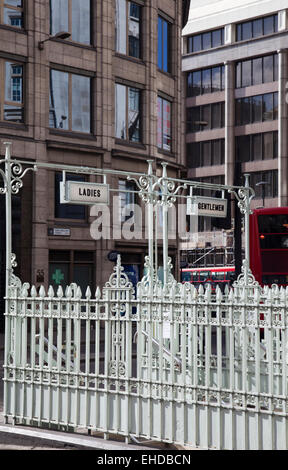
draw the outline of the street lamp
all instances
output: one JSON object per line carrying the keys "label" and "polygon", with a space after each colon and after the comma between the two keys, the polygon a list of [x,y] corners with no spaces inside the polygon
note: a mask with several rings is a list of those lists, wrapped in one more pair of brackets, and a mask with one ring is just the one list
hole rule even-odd
{"label": "street lamp", "polygon": [[44,48],[44,43],[51,40],[56,39],[64,39],[62,40],[69,38],[71,35],[71,33],[64,31],[60,31],[54,35],[44,40],[39,42],[38,45],[39,50],[43,50]]}
{"label": "street lamp", "polygon": [[257,183],[256,182],[256,186],[261,186],[262,188],[262,195],[263,209],[265,206],[265,185],[270,184],[266,181],[261,181]]}

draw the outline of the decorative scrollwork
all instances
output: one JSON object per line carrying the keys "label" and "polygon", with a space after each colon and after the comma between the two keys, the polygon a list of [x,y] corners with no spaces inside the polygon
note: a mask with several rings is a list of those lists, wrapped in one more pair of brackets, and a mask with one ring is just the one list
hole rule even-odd
{"label": "decorative scrollwork", "polygon": [[253,287],[260,288],[260,284],[256,281],[254,276],[248,266],[248,260],[244,259],[242,264],[241,271],[242,271],[237,280],[234,282],[233,287]]}

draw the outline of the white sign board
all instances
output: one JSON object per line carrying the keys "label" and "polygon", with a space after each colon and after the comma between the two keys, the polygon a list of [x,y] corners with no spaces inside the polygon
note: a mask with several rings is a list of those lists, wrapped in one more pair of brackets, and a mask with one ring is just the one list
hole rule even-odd
{"label": "white sign board", "polygon": [[205,216],[219,218],[226,218],[227,214],[227,200],[225,199],[215,198],[192,196],[188,197],[187,204],[187,215]]}
{"label": "white sign board", "polygon": [[91,205],[98,204],[109,204],[109,185],[104,184],[92,183],[70,181],[66,181],[66,185],[64,182],[60,182],[60,203],[65,204],[87,204]]}

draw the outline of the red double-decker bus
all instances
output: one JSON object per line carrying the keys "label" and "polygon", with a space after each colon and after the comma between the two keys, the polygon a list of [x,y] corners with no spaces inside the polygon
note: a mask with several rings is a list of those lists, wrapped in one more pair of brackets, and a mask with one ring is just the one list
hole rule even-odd
{"label": "red double-decker bus", "polygon": [[267,285],[276,284],[284,286],[288,286],[288,207],[279,207],[275,208],[269,208],[255,209],[250,216],[250,266],[255,278],[262,286]]}

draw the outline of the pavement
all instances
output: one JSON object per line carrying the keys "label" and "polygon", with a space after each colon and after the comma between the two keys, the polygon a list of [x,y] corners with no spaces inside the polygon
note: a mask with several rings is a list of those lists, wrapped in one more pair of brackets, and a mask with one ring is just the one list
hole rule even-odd
{"label": "pavement", "polygon": [[88,435],[88,431],[74,432],[75,433],[57,431],[46,429],[17,425],[5,424],[3,413],[3,383],[4,371],[3,367],[4,361],[4,334],[0,332],[0,450],[63,450],[94,450],[110,452],[137,451],[148,451],[188,450],[192,450],[187,448],[159,443],[160,442],[136,443],[127,444],[118,436],[114,436],[108,440],[104,440],[100,433],[92,432]]}

